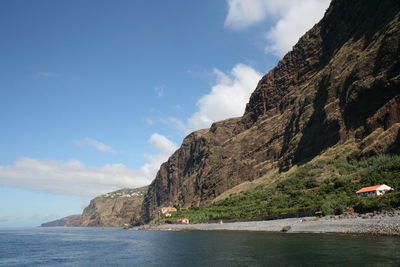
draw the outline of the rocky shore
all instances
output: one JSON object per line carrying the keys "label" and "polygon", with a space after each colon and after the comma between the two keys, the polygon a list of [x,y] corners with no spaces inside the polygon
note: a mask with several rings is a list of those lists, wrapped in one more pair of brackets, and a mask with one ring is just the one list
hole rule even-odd
{"label": "rocky shore", "polygon": [[389,235],[396,235],[400,236],[400,210],[395,212],[377,213],[371,213],[360,215],[335,216],[317,217],[293,218],[277,220],[244,222],[222,223],[179,224],[148,225],[132,228],[136,230],[152,230],[171,231],[194,230],[224,230],[247,231],[277,232],[298,233],[323,233],[366,234]]}

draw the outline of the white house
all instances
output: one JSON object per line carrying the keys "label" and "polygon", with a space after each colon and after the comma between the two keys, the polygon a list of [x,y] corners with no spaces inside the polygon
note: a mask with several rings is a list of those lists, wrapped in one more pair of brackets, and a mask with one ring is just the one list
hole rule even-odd
{"label": "white house", "polygon": [[171,212],[176,212],[177,210],[176,208],[168,206],[169,207],[162,207],[161,209],[161,213],[166,214],[164,213]]}
{"label": "white house", "polygon": [[176,222],[184,224],[189,224],[189,219],[185,218],[181,219],[178,219]]}
{"label": "white house", "polygon": [[384,184],[381,185],[378,185],[366,187],[362,188],[356,192],[356,194],[358,197],[369,196],[377,196],[382,195],[389,191],[391,191],[394,189]]}
{"label": "white house", "polygon": [[170,206],[166,207],[162,207],[161,210],[161,214],[166,217],[170,217],[172,216],[171,212],[177,212],[177,209],[173,207],[169,207]]}

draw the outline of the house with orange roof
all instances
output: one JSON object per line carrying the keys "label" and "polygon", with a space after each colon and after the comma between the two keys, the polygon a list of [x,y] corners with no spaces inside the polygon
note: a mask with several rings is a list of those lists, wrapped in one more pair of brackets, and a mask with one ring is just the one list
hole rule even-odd
{"label": "house with orange roof", "polygon": [[356,192],[356,194],[358,197],[369,196],[377,196],[382,195],[389,191],[391,191],[394,189],[384,184],[381,185],[378,185],[366,187],[362,188]]}

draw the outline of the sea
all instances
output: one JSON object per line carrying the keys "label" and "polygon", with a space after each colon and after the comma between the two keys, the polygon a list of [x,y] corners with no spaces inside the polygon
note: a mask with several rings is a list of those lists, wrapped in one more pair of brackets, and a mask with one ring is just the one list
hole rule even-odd
{"label": "sea", "polygon": [[328,266],[400,266],[400,238],[391,236],[347,235],[321,234],[301,234],[225,231],[143,231],[127,230],[119,228],[69,228],[65,227],[39,228],[17,228],[0,229],[0,266]]}

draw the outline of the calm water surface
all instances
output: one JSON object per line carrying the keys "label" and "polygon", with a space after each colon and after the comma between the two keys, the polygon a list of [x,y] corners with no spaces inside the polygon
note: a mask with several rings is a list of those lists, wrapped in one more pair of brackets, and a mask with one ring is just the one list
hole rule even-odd
{"label": "calm water surface", "polygon": [[348,266],[360,265],[365,266],[400,266],[400,237],[383,237],[300,234],[280,234],[245,232],[211,231],[164,232],[152,231],[132,231],[115,228],[31,228],[29,229],[0,229],[0,266],[156,266],[265,266],[290,265],[316,266],[325,265]]}

